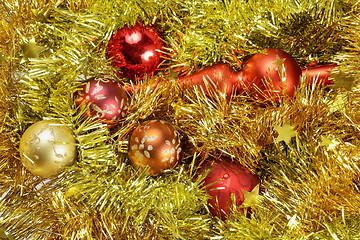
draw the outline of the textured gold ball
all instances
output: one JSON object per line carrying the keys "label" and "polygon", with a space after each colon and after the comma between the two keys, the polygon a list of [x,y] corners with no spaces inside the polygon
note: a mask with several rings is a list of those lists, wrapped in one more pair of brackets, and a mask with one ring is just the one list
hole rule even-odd
{"label": "textured gold ball", "polygon": [[77,156],[76,145],[76,141],[71,129],[65,125],[59,122],[51,120],[42,120],[30,126],[24,133],[20,141],[20,154],[21,160],[26,169],[35,175],[37,175],[46,178],[59,173],[66,166],[73,164]]}
{"label": "textured gold ball", "polygon": [[154,120],[150,121],[147,121],[143,123],[134,130],[130,138],[128,155],[129,159],[134,166],[142,170],[148,165],[150,168],[148,173],[151,175],[155,175],[166,169],[173,167],[180,160],[181,150],[182,152],[181,145],[180,135],[176,129],[171,124],[161,120]]}

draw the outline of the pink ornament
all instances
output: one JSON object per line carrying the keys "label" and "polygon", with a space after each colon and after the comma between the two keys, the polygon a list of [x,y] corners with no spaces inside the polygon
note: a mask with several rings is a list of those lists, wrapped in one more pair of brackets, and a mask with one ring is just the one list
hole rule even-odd
{"label": "pink ornament", "polygon": [[77,91],[75,102],[79,106],[88,107],[85,113],[85,116],[90,117],[95,117],[106,123],[110,126],[116,121],[126,116],[129,103],[129,100],[125,89],[118,83],[110,79],[106,78],[92,78],[87,80],[86,84],[81,86],[81,89]]}

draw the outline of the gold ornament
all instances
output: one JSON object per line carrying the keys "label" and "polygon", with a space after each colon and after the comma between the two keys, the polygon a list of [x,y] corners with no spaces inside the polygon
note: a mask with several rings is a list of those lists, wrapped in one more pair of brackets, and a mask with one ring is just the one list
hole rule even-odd
{"label": "gold ornament", "polygon": [[42,120],[30,126],[24,133],[20,141],[20,156],[22,162],[27,169],[34,174],[45,178],[57,174],[66,166],[72,165],[77,156],[75,138],[70,128],[59,122],[51,120]]}

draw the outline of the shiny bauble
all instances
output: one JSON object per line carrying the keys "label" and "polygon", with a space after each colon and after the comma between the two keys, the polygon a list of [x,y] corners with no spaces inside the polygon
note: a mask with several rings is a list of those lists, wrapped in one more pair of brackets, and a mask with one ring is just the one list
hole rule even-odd
{"label": "shiny bauble", "polygon": [[73,164],[77,157],[76,141],[72,131],[69,127],[57,121],[49,120],[42,120],[30,126],[24,133],[21,138],[19,148],[21,160],[26,169],[35,175],[37,175],[46,178],[58,174],[65,167]]}
{"label": "shiny bauble", "polygon": [[236,206],[240,206],[244,200],[244,196],[242,190],[250,192],[261,182],[258,176],[252,173],[246,168],[237,163],[231,161],[227,159],[219,160],[211,159],[201,167],[202,172],[211,167],[211,172],[204,178],[204,185],[211,197],[208,201],[210,212],[215,216],[221,217],[224,221],[225,220],[230,211],[232,204],[232,200],[231,195],[233,194],[235,198],[235,202]]}
{"label": "shiny bauble", "polygon": [[266,53],[259,53],[255,54],[248,59],[240,73],[240,77],[247,88],[253,89],[257,96],[263,99],[269,99],[273,98],[278,101],[280,96],[284,91],[288,97],[293,97],[295,90],[295,88],[299,86],[302,73],[301,69],[297,62],[290,54],[278,49],[270,49],[265,49]]}
{"label": "shiny bauble", "polygon": [[207,93],[204,79],[207,79],[210,83],[210,87],[217,88],[226,93],[226,95],[229,99],[232,93],[242,94],[246,89],[251,91],[255,96],[261,99],[268,100],[279,101],[281,95],[285,94],[289,97],[293,96],[296,88],[300,83],[300,78],[302,72],[297,62],[290,54],[278,49],[265,49],[266,53],[257,53],[250,57],[245,63],[243,68],[240,72],[236,72],[226,64],[220,63],[204,69],[198,72],[179,79],[180,84],[187,85],[197,85],[206,90],[203,92]]}
{"label": "shiny bauble", "polygon": [[151,120],[145,122],[140,125],[132,132],[129,145],[128,157],[134,167],[142,170],[147,166],[149,166],[149,171],[147,172],[151,175],[156,175],[164,170],[175,166],[178,161],[180,161],[182,148],[181,147],[181,138],[179,133],[174,126],[167,122],[162,120]]}
{"label": "shiny bauble", "polygon": [[132,79],[136,76],[139,78],[143,78],[144,74],[151,75],[157,68],[161,60],[161,52],[163,44],[156,29],[151,26],[146,26],[143,24],[137,24],[134,26],[117,30],[117,32],[112,35],[108,43],[106,50],[106,57],[112,62],[110,63],[120,69],[119,76]]}
{"label": "shiny bauble", "polygon": [[85,107],[87,108],[84,114],[88,117],[94,117],[111,126],[119,120],[125,117],[127,113],[129,102],[128,96],[126,91],[119,83],[107,78],[92,78],[87,80],[86,84],[81,86],[79,90],[77,91],[75,101],[78,106]]}

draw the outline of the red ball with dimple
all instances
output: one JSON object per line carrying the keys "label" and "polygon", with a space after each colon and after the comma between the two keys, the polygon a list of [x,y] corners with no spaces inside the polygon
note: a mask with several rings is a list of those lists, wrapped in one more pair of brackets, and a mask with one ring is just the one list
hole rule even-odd
{"label": "red ball with dimple", "polygon": [[116,121],[120,119],[125,117],[127,113],[129,102],[128,97],[126,91],[119,83],[107,78],[92,78],[87,80],[86,84],[81,86],[81,89],[77,91],[75,101],[78,106],[85,106],[89,105],[89,108],[84,112],[85,116],[90,117],[95,117],[106,123],[110,126]]}
{"label": "red ball with dimple", "polygon": [[138,23],[136,25],[129,28],[127,27],[120,29],[110,37],[106,51],[106,57],[111,60],[111,64],[117,67],[122,71],[118,73],[121,77],[134,78],[134,75],[142,79],[146,72],[149,76],[156,70],[161,60],[161,50],[163,46],[163,43],[160,39],[157,30],[153,27]]}
{"label": "red ball with dimple", "polygon": [[258,176],[253,174],[247,169],[239,164],[226,159],[224,160],[209,160],[202,168],[202,172],[209,168],[213,170],[206,176],[204,180],[204,184],[209,194],[212,198],[208,200],[209,205],[211,213],[215,216],[220,216],[224,220],[225,220],[230,211],[232,204],[232,200],[231,195],[234,194],[236,203],[235,202],[236,206],[240,206],[244,200],[244,196],[241,190],[246,190],[244,191],[250,192],[261,182]]}

